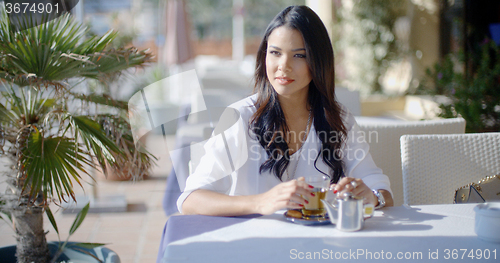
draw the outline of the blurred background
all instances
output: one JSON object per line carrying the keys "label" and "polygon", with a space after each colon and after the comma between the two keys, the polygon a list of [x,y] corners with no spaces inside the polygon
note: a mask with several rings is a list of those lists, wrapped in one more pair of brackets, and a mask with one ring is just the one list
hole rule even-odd
{"label": "blurred background", "polygon": [[[405,119],[423,119],[456,116],[455,108],[444,112],[438,109],[464,99],[453,97],[454,88],[461,80],[461,74],[476,75],[483,48],[491,40],[499,44],[500,0],[369,0],[279,0],[275,1],[253,0],[135,0],[118,1],[82,0],[73,11],[77,18],[89,25],[95,34],[102,34],[111,29],[121,32],[115,45],[132,45],[141,49],[149,48],[156,56],[157,62],[139,86],[158,78],[190,69],[196,69],[203,85],[220,73],[228,77],[232,74],[249,78],[240,81],[239,85],[251,85],[255,54],[266,26],[278,12],[288,5],[307,5],[317,12],[327,27],[331,37],[335,53],[337,86],[360,93],[362,115],[369,116],[390,115]],[[407,103],[425,105],[420,108],[408,109]],[[475,131],[497,129],[498,121],[491,129],[478,127]],[[421,95],[411,97],[409,102],[405,95]],[[125,97],[131,94],[122,90]]]}

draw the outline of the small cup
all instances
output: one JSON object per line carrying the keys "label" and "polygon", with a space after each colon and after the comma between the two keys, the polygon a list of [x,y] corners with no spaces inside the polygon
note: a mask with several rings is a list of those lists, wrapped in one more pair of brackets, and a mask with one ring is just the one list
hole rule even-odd
{"label": "small cup", "polygon": [[475,231],[479,238],[486,241],[500,243],[500,202],[492,202],[490,203],[483,203],[478,205],[474,207],[475,215]]}
{"label": "small cup", "polygon": [[303,197],[309,202],[304,204],[304,206],[302,209],[302,214],[306,217],[322,217],[325,215],[326,211],[323,204],[320,200],[325,200],[328,190],[330,183],[330,179],[328,176],[318,175],[311,176],[305,177],[305,182],[310,185],[314,187],[311,191],[315,196],[311,196]]}

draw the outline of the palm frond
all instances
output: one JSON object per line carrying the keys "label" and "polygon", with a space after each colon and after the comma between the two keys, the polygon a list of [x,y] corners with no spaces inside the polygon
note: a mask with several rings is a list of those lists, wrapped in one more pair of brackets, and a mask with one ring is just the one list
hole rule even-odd
{"label": "palm frond", "polygon": [[84,169],[84,165],[92,166],[90,160],[85,157],[85,153],[81,147],[75,147],[76,142],[69,138],[59,137],[51,137],[45,138],[41,132],[36,130],[30,134],[27,145],[23,150],[23,156],[21,159],[22,166],[25,167],[26,180],[22,190],[24,192],[29,189],[30,198],[34,197],[41,191],[46,198],[53,196],[57,198],[60,202],[68,196],[74,199],[73,185],[72,180],[76,181],[82,187],[80,180],[81,178],[79,172],[89,175]]}
{"label": "palm frond", "polygon": [[7,80],[21,86],[29,85],[36,86],[44,86],[65,87],[64,81],[70,78],[79,77],[99,78],[108,75],[115,74],[124,69],[152,61],[152,56],[149,52],[131,49],[105,50],[116,36],[118,32],[110,31],[100,37],[84,38],[88,29],[75,21],[70,14],[65,14],[60,17],[41,25],[17,32],[13,30],[8,19],[0,21],[0,78]]}
{"label": "palm frond", "polygon": [[153,55],[146,50],[139,51],[135,48],[129,48],[125,49],[121,48],[119,49],[115,49],[107,50],[104,52],[97,52],[89,55],[91,61],[96,65],[97,72],[92,72],[88,75],[82,75],[93,78],[97,78],[93,74],[99,73],[100,74],[104,74],[106,76],[110,76],[125,69],[132,67],[141,65],[153,61]]}
{"label": "palm frond", "polygon": [[135,145],[131,130],[130,124],[127,119],[119,116],[108,114],[100,114],[96,116],[96,120],[105,131],[107,136],[124,152],[124,154],[115,156],[116,160],[116,163],[108,163],[109,168],[116,174],[123,177],[127,177],[131,176],[134,179],[142,178],[149,173],[151,168],[156,164],[157,158],[145,149],[138,150]]}
{"label": "palm frond", "polygon": [[106,137],[99,124],[88,118],[84,116],[77,116],[67,115],[67,119],[70,125],[73,129],[75,134],[74,135],[75,138],[80,138],[89,151],[91,151],[101,166],[105,175],[107,172],[105,166],[106,161],[108,163],[114,164],[116,161],[114,154],[123,154],[121,150],[117,147],[113,141]]}
{"label": "palm frond", "polygon": [[52,91],[40,90],[35,89],[32,87],[24,87],[15,89],[11,85],[6,91],[2,93],[7,104],[0,106],[0,113],[5,116],[0,116],[0,120],[8,118],[11,126],[30,124],[34,124],[43,119],[50,109],[55,105],[56,101],[55,99],[51,98]]}
{"label": "palm frond", "polygon": [[93,93],[88,95],[70,92],[70,94],[76,98],[81,100],[83,101],[90,102],[101,105],[109,106],[127,111],[128,109],[128,102],[114,99],[111,97],[105,94],[101,95]]}
{"label": "palm frond", "polygon": [[17,120],[16,119],[14,115],[11,111],[6,108],[1,102],[0,105],[0,123],[4,122],[5,123],[13,123]]}

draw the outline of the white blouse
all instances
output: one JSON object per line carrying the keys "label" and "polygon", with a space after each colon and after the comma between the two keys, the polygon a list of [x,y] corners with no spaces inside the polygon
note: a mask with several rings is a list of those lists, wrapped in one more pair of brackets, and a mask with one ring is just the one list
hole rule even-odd
{"label": "white blouse", "polygon": [[[249,122],[256,109],[254,105],[257,98],[256,94],[228,106],[232,109],[223,114],[219,123],[215,129],[214,134],[204,145],[205,153],[196,169],[187,179],[185,188],[177,201],[178,210],[182,213],[182,204],[189,194],[198,189],[205,189],[228,195],[252,195],[265,192],[282,182],[269,170],[259,175],[259,169],[262,163],[268,159],[267,153],[256,139],[256,135],[248,130]],[[347,177],[361,178],[367,186],[373,189],[383,189],[391,192],[389,178],[375,165],[369,152],[369,147],[353,116],[346,108],[342,106],[346,113],[343,117],[348,132],[348,136],[342,151],[345,168],[344,172]],[[292,155],[287,170],[283,175],[285,181],[301,177],[305,177],[316,174],[322,174],[317,169],[327,174],[331,175],[331,170],[323,161],[321,155],[314,166],[314,163],[321,147],[321,143],[312,124],[311,126],[309,133],[301,151],[296,152]],[[225,119],[233,119],[233,121],[222,121]],[[296,169],[293,175],[293,168],[296,164]],[[297,162],[299,152],[301,158]],[[287,178],[288,173],[291,178]]]}

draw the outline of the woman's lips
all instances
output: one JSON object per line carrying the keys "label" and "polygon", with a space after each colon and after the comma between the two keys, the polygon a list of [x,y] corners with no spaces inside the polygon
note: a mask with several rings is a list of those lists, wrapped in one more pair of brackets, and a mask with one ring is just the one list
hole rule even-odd
{"label": "woman's lips", "polygon": [[293,82],[295,80],[285,77],[277,77],[275,78],[277,82],[281,85],[287,85]]}

